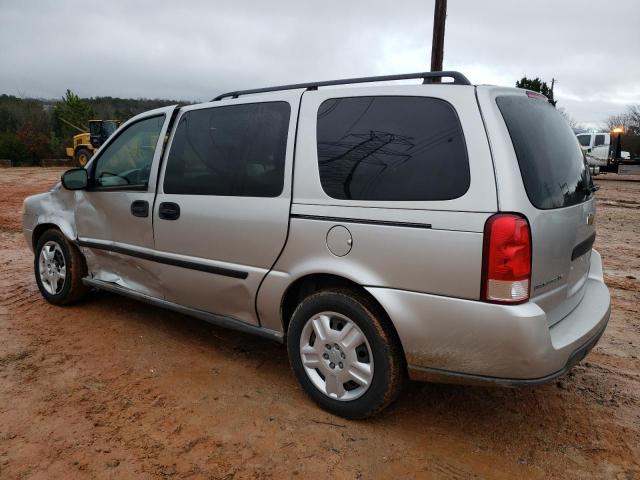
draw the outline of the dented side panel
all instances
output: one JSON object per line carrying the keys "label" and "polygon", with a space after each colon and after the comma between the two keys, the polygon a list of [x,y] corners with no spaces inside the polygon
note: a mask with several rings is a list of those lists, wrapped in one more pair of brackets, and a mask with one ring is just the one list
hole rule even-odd
{"label": "dented side panel", "polygon": [[[76,192],[74,213],[78,241],[90,244],[116,245],[125,249],[147,249],[150,253],[154,248],[153,226],[151,212],[155,197],[155,186],[165,138],[171,115],[175,107],[172,106],[147,112],[131,119],[118,130],[123,131],[132,124],[142,119],[163,115],[165,120],[157,141],[151,165],[147,189],[143,191],[134,189],[128,190],[84,190]],[[126,288],[158,298],[164,298],[159,265],[152,261],[138,257],[85,245],[81,247],[87,261],[89,277],[99,280],[110,282]],[[131,208],[135,201],[147,202],[150,212],[146,217],[133,215]],[[103,145],[86,168],[91,172],[95,162],[100,162],[101,153],[108,150],[110,144],[119,134],[115,134],[109,139],[109,143]]]}
{"label": "dented side panel", "polygon": [[75,203],[75,193],[62,188],[59,182],[48,192],[35,195],[25,198],[23,205],[23,230],[26,242],[29,248],[33,250],[34,244],[33,231],[40,225],[48,224],[57,227],[70,240],[75,240],[77,235],[73,211]]}

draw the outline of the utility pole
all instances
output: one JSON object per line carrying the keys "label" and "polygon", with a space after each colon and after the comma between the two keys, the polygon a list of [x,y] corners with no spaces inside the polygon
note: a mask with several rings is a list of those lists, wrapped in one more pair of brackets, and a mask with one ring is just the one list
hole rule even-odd
{"label": "utility pole", "polygon": [[[433,30],[432,42],[431,63],[431,71],[442,71],[443,67],[443,55],[444,45],[445,25],[447,4],[447,0],[435,0]],[[440,82],[440,78],[432,79],[433,82]]]}

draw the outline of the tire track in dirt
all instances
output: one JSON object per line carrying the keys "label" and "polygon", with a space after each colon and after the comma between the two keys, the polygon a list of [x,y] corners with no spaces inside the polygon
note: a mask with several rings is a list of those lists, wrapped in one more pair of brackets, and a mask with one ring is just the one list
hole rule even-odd
{"label": "tire track in dirt", "polygon": [[[78,306],[63,308],[48,305],[39,296],[32,274],[32,258],[19,231],[21,195],[51,186],[59,172],[20,169],[0,177],[0,273],[0,478],[40,477],[53,478],[294,478],[490,478],[638,478],[640,474],[640,404],[638,300],[638,282],[625,276],[639,268],[639,246],[631,241],[640,233],[640,220],[632,209],[606,206],[599,210],[597,248],[602,252],[613,299],[612,321],[599,344],[584,362],[556,383],[535,388],[514,390],[411,383],[393,408],[368,422],[350,422],[319,411],[304,395],[290,373],[284,349],[267,341],[220,329],[180,315],[107,294],[96,294]],[[640,184],[609,181],[599,191],[609,199],[638,200]]]}

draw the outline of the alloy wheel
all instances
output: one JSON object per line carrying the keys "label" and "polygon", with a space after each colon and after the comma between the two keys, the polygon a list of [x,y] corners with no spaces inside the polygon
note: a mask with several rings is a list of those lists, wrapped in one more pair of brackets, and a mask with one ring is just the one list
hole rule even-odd
{"label": "alloy wheel", "polygon": [[42,285],[49,294],[55,295],[61,292],[64,287],[66,279],[66,265],[63,252],[59,244],[54,241],[48,241],[43,246],[40,252],[39,261],[39,274]]}
{"label": "alloy wheel", "polygon": [[343,401],[349,401],[361,397],[369,388],[373,379],[374,369],[373,355],[368,340],[358,325],[346,316],[336,312],[327,311],[316,314],[307,321],[302,331],[300,342],[300,352],[302,363],[307,375],[317,389],[332,399]]}

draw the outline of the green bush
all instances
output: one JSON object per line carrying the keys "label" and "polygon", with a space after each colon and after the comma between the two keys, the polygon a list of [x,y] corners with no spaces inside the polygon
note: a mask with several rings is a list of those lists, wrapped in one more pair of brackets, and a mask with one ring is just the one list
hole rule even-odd
{"label": "green bush", "polygon": [[0,132],[0,159],[8,159],[12,160],[14,165],[23,165],[31,163],[29,158],[29,154],[26,147],[19,139],[15,133],[7,132]]}

